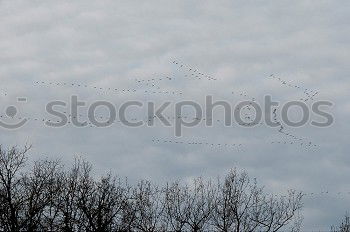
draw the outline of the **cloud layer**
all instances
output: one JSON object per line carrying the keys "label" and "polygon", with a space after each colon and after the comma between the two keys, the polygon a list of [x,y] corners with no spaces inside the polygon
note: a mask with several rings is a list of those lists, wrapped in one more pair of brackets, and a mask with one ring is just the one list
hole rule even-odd
{"label": "cloud layer", "polygon": [[[190,1],[73,1],[46,2],[36,1],[1,1],[0,6],[0,76],[2,83],[0,87],[2,113],[10,105],[16,105],[23,116],[46,118],[45,105],[50,100],[68,100],[72,94],[89,103],[98,100],[108,100],[118,105],[127,100],[154,101],[160,103],[164,101],[196,100],[203,103],[205,95],[210,94],[216,98],[236,102],[246,97],[232,93],[245,93],[261,101],[264,95],[269,94],[277,101],[299,100],[303,93],[267,78],[272,74],[321,92],[316,99],[333,101],[336,105],[331,110],[336,122],[331,127],[322,129],[309,126],[289,130],[318,144],[320,148],[314,151],[290,145],[272,145],[271,140],[287,140],[276,129],[264,127],[249,128],[227,127],[217,124],[210,128],[202,126],[185,129],[182,141],[209,141],[215,143],[244,143],[246,152],[237,152],[227,149],[152,142],[153,138],[174,139],[173,129],[159,125],[152,127],[128,128],[117,123],[107,128],[76,128],[69,126],[58,129],[47,128],[38,122],[31,121],[24,127],[15,131],[2,130],[0,143],[8,145],[30,143],[34,146],[31,159],[47,157],[60,158],[69,165],[75,155],[81,155],[94,164],[97,175],[109,170],[122,176],[127,176],[132,180],[146,178],[161,182],[177,179],[185,181],[195,176],[218,177],[233,167],[245,169],[272,193],[280,193],[292,188],[308,192],[331,191],[331,193],[305,197],[304,218],[304,230],[326,230],[349,209],[350,196],[349,173],[350,160],[348,144],[350,107],[349,102],[349,17],[350,3],[346,1],[290,1],[263,1]],[[119,94],[74,86],[35,85],[35,81],[80,83],[105,89],[112,88],[124,89],[133,88],[140,90],[135,94]],[[135,79],[145,79],[169,76],[172,81],[156,83],[163,91],[182,91],[182,96],[167,94],[147,94],[142,91],[154,88],[138,84]],[[216,78],[217,81],[184,77],[189,74],[171,62],[176,59]],[[15,101],[19,97],[28,97],[28,103],[23,104]],[[131,114],[141,117],[142,112]]]}

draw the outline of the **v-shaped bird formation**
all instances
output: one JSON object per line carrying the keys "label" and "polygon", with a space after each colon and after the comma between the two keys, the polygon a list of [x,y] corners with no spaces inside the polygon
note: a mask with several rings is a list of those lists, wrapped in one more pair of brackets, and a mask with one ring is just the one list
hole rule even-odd
{"label": "v-shaped bird formation", "polygon": [[[132,94],[147,94],[183,95],[185,89],[172,89],[172,85],[168,90],[169,84],[175,83],[175,81],[199,81],[203,80],[210,81],[219,81],[217,78],[203,72],[196,68],[178,60],[173,60],[171,63],[176,66],[177,70],[185,73],[184,79],[180,79],[171,75],[158,75],[158,77],[143,78],[135,78],[131,88],[115,88],[111,86],[106,87],[102,87],[95,84],[72,82],[61,82],[45,80],[34,82],[35,86],[40,86],[54,88],[78,88],[90,90],[94,90],[99,93]],[[256,112],[252,105],[257,99],[244,91],[233,91],[230,93],[236,97],[242,98],[253,103],[234,110],[239,110],[244,119],[242,123],[235,122],[241,126],[252,127],[258,125],[266,125],[262,122],[255,123],[254,121]],[[315,147],[319,146],[314,144],[307,139],[297,136],[286,130],[285,126],[277,119],[276,108],[273,113],[273,119],[278,127],[277,131],[285,136],[291,141],[272,141],[271,144],[284,144],[311,147]],[[150,122],[150,120],[160,120],[165,119],[173,121],[177,119],[200,121],[210,121],[217,124],[225,125],[225,119],[219,119],[201,117],[199,118],[184,115],[179,115],[175,116],[162,116],[158,118],[157,116],[143,118],[135,117],[130,118],[131,121],[141,121],[145,123]],[[303,91],[306,97],[299,99],[305,102],[313,100],[319,93],[319,91],[312,90],[304,87],[298,84],[294,84],[290,81],[285,80],[272,74],[269,78],[279,81],[282,85],[299,90]],[[28,117],[27,120],[37,122],[59,122],[59,120],[46,119],[41,117]],[[119,119],[114,120],[113,122],[108,119],[110,118],[103,116],[99,116],[99,119],[104,122],[106,126],[110,125],[115,122],[124,122]],[[192,145],[208,145],[216,147],[210,143],[191,142]],[[95,127],[91,122],[87,122],[84,126]],[[69,120],[66,124],[71,124],[72,116],[68,115]],[[7,96],[8,94],[0,91],[0,95]],[[177,143],[174,144],[185,144],[185,140]],[[2,119],[6,117],[5,115],[0,115]],[[22,119],[24,118],[18,117],[16,119]],[[83,117],[81,114],[79,117]]]}
{"label": "v-shaped bird formation", "polygon": [[305,95],[307,95],[299,100],[306,102],[310,100],[314,100],[314,98],[318,93],[319,95],[319,91],[314,90],[306,88],[298,84],[294,84],[290,81],[285,80],[279,77],[277,77],[273,74],[272,73],[269,77],[272,79],[279,81],[281,84],[286,86],[300,90],[302,90]]}
{"label": "v-shaped bird formation", "polygon": [[274,109],[273,112],[273,119],[277,126],[278,125],[279,127],[278,132],[294,140],[294,142],[288,141],[290,142],[284,141],[276,141],[271,142],[271,144],[288,144],[298,144],[302,146],[306,146],[306,145],[310,147],[311,146],[317,147],[319,145],[314,144],[311,142],[303,138],[297,136],[289,132],[287,132],[285,128],[282,124],[277,118],[277,109]]}

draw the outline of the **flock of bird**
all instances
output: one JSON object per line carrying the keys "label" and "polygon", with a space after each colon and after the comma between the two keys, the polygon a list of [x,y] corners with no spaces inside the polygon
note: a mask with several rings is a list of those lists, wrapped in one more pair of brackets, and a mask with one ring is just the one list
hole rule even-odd
{"label": "flock of bird", "polygon": [[201,80],[205,79],[210,81],[214,80],[213,81],[217,80],[216,78],[204,73],[199,71],[199,70],[179,61],[174,60],[172,63],[176,65],[180,70],[183,70],[187,72],[189,74],[187,74],[183,77],[186,77],[190,79],[196,79]]}
{"label": "flock of bird", "polygon": [[158,144],[162,143],[163,144],[180,144],[192,146],[204,146],[213,147],[211,148],[219,147],[223,148],[232,149],[236,150],[240,152],[244,151],[242,148],[242,144],[237,144],[219,143],[215,143],[199,141],[187,140],[182,140],[184,141],[179,140],[165,139],[167,138],[162,139],[158,138],[156,139],[152,139],[152,142]]}
{"label": "flock of bird", "polygon": [[272,141],[271,144],[299,144],[300,146],[317,147],[319,146],[309,141],[307,141],[303,138],[297,136],[291,133],[286,131],[286,130],[282,124],[277,118],[277,109],[274,109],[273,112],[273,119],[275,123],[279,126],[279,128],[278,132],[294,140],[294,142],[292,141]]}
{"label": "flock of bird", "polygon": [[[347,192],[345,191],[338,192],[326,190],[327,191],[315,192],[306,192],[300,191],[303,197],[311,198],[322,197],[335,197],[340,198],[341,196],[345,197],[349,197],[350,195],[350,191]],[[288,196],[284,194],[272,194],[273,196],[278,197],[282,197],[284,198]]]}
{"label": "flock of bird", "polygon": [[159,81],[164,81],[168,80],[169,81],[173,80],[173,78],[166,76],[167,77],[162,78],[164,77],[155,78],[145,79],[137,79],[136,77],[135,82],[140,83],[153,83]]}
{"label": "flock of bird", "polygon": [[[295,141],[272,141],[271,144],[287,144],[298,145],[306,147],[317,147],[318,145],[311,143],[313,142],[307,141],[303,138],[297,136],[291,133],[286,131],[285,127],[282,124],[277,118],[277,109],[273,109],[273,119],[275,123],[279,126],[278,131],[280,133],[294,140]],[[256,100],[255,98],[248,95],[247,93],[243,92],[236,92],[236,95],[251,99],[247,101],[255,102]],[[251,112],[252,108],[250,105],[247,105],[243,107],[247,109]],[[253,116],[248,116],[245,113],[246,117],[244,118],[252,120]],[[235,91],[230,93],[235,94]],[[248,124],[249,127],[252,124]],[[252,123],[252,122],[253,121],[249,122]],[[261,123],[259,124],[264,124],[262,123]]]}
{"label": "flock of bird", "polygon": [[231,94],[233,95],[237,95],[243,97],[249,98],[248,101],[250,101],[255,102],[256,100],[256,98],[252,97],[250,97],[247,93],[243,92],[236,92],[232,91]]}
{"label": "flock of bird", "polygon": [[[213,81],[217,80],[216,78],[212,76],[202,72],[198,69],[194,68],[189,65],[179,61],[175,60],[171,63],[177,66],[178,70],[186,72],[187,73],[183,76],[188,80],[208,80]],[[167,76],[158,78],[141,79],[137,79],[135,80],[137,83],[147,87],[151,87],[155,88],[160,89],[160,85],[159,87],[160,82],[163,82],[167,80],[169,81],[174,80],[174,78]]]}
{"label": "flock of bird", "polygon": [[[162,90],[159,85],[162,82],[175,80],[173,77],[165,76],[157,77],[145,79],[136,78],[135,81],[137,85],[135,88],[128,88],[124,89],[120,88],[104,87],[80,83],[57,82],[49,81],[35,81],[36,86],[37,85],[60,87],[66,87],[83,88],[123,94],[132,93],[159,94],[183,95],[182,91],[178,91]],[[291,144],[310,147],[316,147],[316,145],[287,131],[280,121],[277,120],[276,108],[273,113],[275,122],[279,127],[277,131],[291,139],[291,141],[274,141],[270,144]],[[204,73],[197,69],[192,67],[189,65],[173,59],[172,63],[178,67],[178,69],[187,73],[185,76],[191,79],[215,81],[217,80],[216,78]],[[303,90],[306,97],[302,99],[306,102],[313,99],[320,92],[301,87],[303,86],[293,84],[289,81],[284,80],[272,74],[271,78],[279,81],[283,85],[296,89]],[[264,122],[254,123],[252,112],[254,112],[252,105],[245,105],[240,111],[246,111],[243,115],[246,122],[237,124],[241,126],[248,126],[263,125]],[[225,125],[224,124],[225,120],[208,118],[203,117],[199,118],[187,116],[166,116],[166,120],[172,120],[179,119],[201,121],[210,121]],[[247,101],[255,102],[256,98],[252,97],[245,92],[241,92],[231,92],[231,94],[242,97],[247,98]],[[38,117],[26,118],[26,120],[36,121],[53,122],[53,121]],[[157,118],[155,116],[152,118],[145,118],[141,119],[133,118],[129,120],[133,121],[139,121],[148,122]],[[108,118],[101,116],[100,119],[105,121],[107,126],[115,122],[108,121]],[[93,124],[89,123],[87,123],[91,127],[95,126]],[[148,87],[148,89],[143,89],[138,87]],[[116,120],[117,122],[121,122],[120,120]]]}
{"label": "flock of bird", "polygon": [[137,79],[136,77],[135,81],[139,86],[148,87],[152,88],[161,89],[160,84],[162,82],[166,81],[170,81],[174,80],[174,78],[167,76],[163,77],[154,78],[144,79]]}
{"label": "flock of bird", "polygon": [[[242,144],[213,143],[203,142],[176,141],[170,140],[161,140],[151,140],[154,142],[158,142],[178,144],[197,145],[205,145],[213,147],[218,147],[222,146],[227,148],[232,147],[234,148],[242,146]],[[96,127],[95,125],[87,120],[87,117],[85,117],[81,114],[78,115],[78,117],[68,114],[67,117],[68,119],[67,124],[73,124],[72,121],[74,119],[86,119],[86,122],[82,122],[77,126],[88,127]],[[40,122],[45,123],[60,123],[62,120],[56,120],[38,117],[21,117],[19,116],[15,119],[21,120],[25,119],[28,121]],[[276,141],[272,141],[271,144],[292,144],[296,145],[312,147],[312,146],[316,147],[317,145],[313,144],[310,142],[298,142]],[[102,121],[101,126],[110,126],[116,122],[122,123],[124,120],[116,119],[115,121],[111,121],[109,117],[99,116],[95,118]],[[205,120],[205,118],[200,118],[185,116],[179,116],[175,117],[167,116],[163,117],[169,120],[173,120],[177,118],[189,119],[196,120]],[[135,118],[130,118],[130,120],[126,120],[123,122],[137,121],[137,122],[141,121],[146,123],[158,117],[154,116],[153,117],[149,117],[141,119]],[[6,115],[0,115],[0,119],[8,117]],[[215,120],[218,122],[223,122],[220,120]],[[68,113],[65,111],[61,113]]]}
{"label": "flock of bird", "polygon": [[331,196],[335,196],[339,197],[340,196],[344,196],[349,197],[350,195],[350,191],[347,192],[345,191],[336,192],[327,190],[328,191],[315,192],[303,193],[303,195],[310,198],[314,197]]}
{"label": "flock of bird", "polygon": [[[184,116],[160,116],[162,117],[153,116],[138,118],[133,117],[133,118],[123,120],[119,119],[116,119],[113,121],[110,120],[110,117],[102,116],[96,116],[96,114],[94,119],[102,121],[100,122],[105,122],[104,125],[107,126],[111,125],[116,122],[122,123],[133,122],[139,122],[148,123],[157,119],[161,122],[162,119],[174,122],[176,119],[180,119],[198,121],[211,121],[218,124],[225,126],[225,120],[218,119],[214,120],[211,118],[206,118],[202,117],[200,118],[196,117]],[[18,116],[13,119],[20,120],[26,119],[27,121],[44,122],[58,123],[62,121],[60,120],[56,120],[39,117],[22,117]],[[65,114],[66,118],[71,119],[69,120],[76,119],[80,119],[88,121],[88,117],[81,114],[77,115],[79,117],[73,116],[65,111],[61,112],[59,112]],[[261,123],[237,123],[238,125],[243,126],[250,126],[263,125],[262,121]],[[8,117],[5,115],[0,115],[0,119],[4,119]],[[91,125],[91,127],[95,126],[90,122],[87,122],[87,126]],[[71,120],[66,123],[71,124]]]}
{"label": "flock of bird", "polygon": [[310,100],[314,100],[314,97],[320,92],[317,91],[315,92],[313,92],[311,96],[310,94],[312,93],[305,92],[303,93],[307,96],[306,97],[299,100],[306,102]]}
{"label": "flock of bird", "polygon": [[282,79],[279,77],[277,77],[273,74],[272,73],[269,77],[278,81],[283,85],[300,90],[304,91],[303,92],[306,96],[305,98],[301,98],[300,100],[306,102],[310,100],[315,100],[313,99],[318,93],[319,95],[319,91],[308,89],[303,87],[299,85],[292,84],[291,81],[287,81]]}
{"label": "flock of bird", "polygon": [[[302,146],[306,146],[311,147],[311,146],[315,147],[318,145],[311,143],[313,142],[306,141],[302,138],[294,135],[291,133],[286,131],[282,124],[278,121],[276,121],[277,117],[276,111],[274,111],[274,118],[276,122],[280,127],[278,131],[279,132],[292,139],[297,141],[274,141],[270,144],[298,144]],[[174,59],[173,63],[185,71],[190,72],[190,75],[185,75],[185,77],[192,77],[193,79],[197,79],[218,80],[209,75],[205,74],[194,68],[188,65],[175,60]],[[307,97],[300,100],[308,101],[313,99],[319,92],[317,91],[309,90],[298,85],[292,85],[291,82],[288,82],[278,77],[275,77],[272,73],[271,78],[278,80],[284,85],[295,88],[304,90]],[[164,78],[139,79],[134,80],[138,83],[144,84],[150,87],[156,87],[155,82],[159,81],[168,80],[173,80],[169,76]],[[244,123],[239,123],[239,125],[244,126],[253,126],[258,124],[262,125],[262,122],[258,123],[253,123],[252,116],[245,114],[245,118],[252,121]],[[213,119],[199,118],[192,118],[185,116],[167,117],[167,118],[168,120],[177,118],[197,120],[211,120]],[[250,97],[247,93],[241,92],[236,93],[232,91],[232,94],[236,94],[242,97],[249,98],[254,103],[256,99],[254,97]],[[252,108],[247,104],[244,108],[251,112]],[[215,122],[222,122],[224,121],[219,119]],[[149,91],[156,94],[156,91]],[[148,121],[153,119],[148,118]],[[134,119],[136,121],[140,120]],[[147,93],[147,90],[144,92]]]}
{"label": "flock of bird", "polygon": [[118,93],[126,93],[135,92],[138,90],[134,89],[120,89],[108,87],[108,88],[99,87],[94,85],[90,85],[79,83],[75,83],[59,82],[41,81],[35,81],[34,84],[38,85],[51,86],[55,86],[60,87],[58,86],[67,87],[67,86],[72,87],[87,88],[104,91],[112,91]]}
{"label": "flock of bird", "polygon": [[293,146],[295,145],[301,147],[299,148],[304,148],[309,151],[313,151],[315,152],[318,150],[312,150],[310,149],[315,148],[318,146],[314,144],[311,144],[311,142],[308,143],[300,142],[287,141],[283,140],[284,141],[272,141],[271,144],[278,145],[293,145]]}
{"label": "flock of bird", "polygon": [[110,91],[116,93],[129,93],[142,92],[146,94],[167,94],[178,95],[182,95],[182,91],[176,91],[166,90],[168,91],[160,90],[138,90],[134,88],[135,89],[120,89],[109,87],[100,87],[93,85],[84,84],[78,83],[56,82],[42,81],[35,81],[34,84],[39,85],[49,86],[62,87],[67,87],[67,86],[71,87],[86,88],[103,91]]}
{"label": "flock of bird", "polygon": [[[25,120],[35,122],[39,122],[44,124],[47,123],[59,123],[62,121],[60,120],[56,120],[50,119],[39,117],[27,117],[15,116],[17,117],[12,117],[12,119],[21,120]],[[81,123],[80,126],[90,125],[90,127],[93,127],[93,124],[91,123]],[[3,119],[7,118],[7,116],[5,115],[0,115],[0,118]],[[67,123],[68,124],[73,124],[72,122],[68,120]]]}
{"label": "flock of bird", "polygon": [[[69,124],[84,127],[98,127],[93,123],[88,121],[87,117],[83,117],[82,115],[79,115],[79,117],[68,115],[67,119],[68,119],[66,123],[69,125]],[[45,126],[45,123],[52,123],[57,124],[62,122],[61,120],[57,120],[40,117],[26,117],[16,116],[18,117],[13,117],[13,119],[20,120],[24,120],[43,123]],[[116,122],[122,123],[129,122],[128,120],[123,121],[119,119],[114,120],[110,120],[110,118],[104,117],[100,116],[102,117],[98,117],[94,118],[99,120],[103,122],[99,122],[99,126],[101,127],[105,127],[113,125]],[[81,123],[75,122],[73,123],[73,119],[81,120],[82,121],[86,121]],[[0,115],[0,119],[8,117],[5,115]],[[132,121],[137,121],[136,117],[129,120]]]}
{"label": "flock of bird", "polygon": [[249,98],[244,100],[250,102],[248,105],[244,105],[242,108],[238,107],[235,108],[235,110],[237,110],[241,112],[246,109],[247,111],[248,109],[249,113],[245,112],[244,115],[246,120],[251,120],[247,123],[242,123],[238,125],[249,126],[259,125],[257,124],[263,125],[264,123],[262,122],[258,123],[254,123],[254,119],[253,121],[254,115],[251,114],[251,113],[253,110],[252,104],[256,102],[256,98],[254,97],[249,96],[247,93],[243,92],[236,92],[232,91],[231,93],[232,95],[236,95],[242,97]]}

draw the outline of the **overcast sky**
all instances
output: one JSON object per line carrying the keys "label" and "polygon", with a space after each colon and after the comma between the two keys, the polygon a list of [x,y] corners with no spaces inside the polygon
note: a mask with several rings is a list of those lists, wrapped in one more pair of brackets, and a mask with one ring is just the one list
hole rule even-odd
{"label": "overcast sky", "polygon": [[[174,128],[162,126],[159,122],[153,127],[128,128],[117,122],[108,128],[77,128],[71,125],[56,129],[45,127],[42,122],[31,120],[23,127],[13,131],[1,129],[0,143],[7,146],[26,143],[33,144],[30,159],[48,158],[59,158],[65,163],[70,164],[77,155],[93,163],[97,175],[110,171],[133,181],[146,178],[158,183],[174,180],[186,181],[198,176],[213,178],[224,175],[232,167],[247,171],[272,193],[284,193],[289,189],[318,193],[329,191],[329,193],[305,197],[303,230],[328,230],[331,225],[338,222],[343,214],[350,209],[350,190],[349,121],[350,114],[349,43],[350,1],[331,1],[191,1],[82,1],[0,1],[0,95],[2,120],[11,123],[17,123],[20,118],[6,119],[6,108],[12,104],[19,110],[16,116],[36,118],[53,118],[45,112],[45,104],[53,100],[68,101],[73,94],[88,104],[98,100],[107,100],[118,106],[127,100],[154,101],[158,104],[165,101],[195,100],[202,104],[206,95],[210,94],[217,100],[225,100],[234,103],[240,100],[251,100],[240,93],[256,98],[257,102],[262,102],[263,96],[269,94],[275,100],[283,102],[303,98],[303,91],[295,88],[290,88],[268,77],[272,74],[290,82],[319,92],[314,100],[327,100],[336,104],[329,110],[335,118],[335,123],[329,128],[317,128],[308,124],[301,128],[288,128],[289,132],[317,145],[313,150],[297,145],[271,144],[272,141],[293,141],[276,130],[262,125],[247,129],[238,126],[226,127],[215,121],[213,127],[205,127],[203,123],[193,128],[184,129],[182,138],[174,138]],[[164,140],[228,144],[242,143],[243,150],[239,151],[222,146],[207,146],[151,142],[154,138]],[[195,79],[190,72],[173,63],[174,59],[218,80]],[[137,83],[134,78],[142,79],[163,78],[153,87]],[[140,118],[145,116],[146,111],[134,108],[128,111],[131,117]],[[48,85],[51,83],[80,83],[89,87]],[[136,89],[135,93],[116,93],[107,89]],[[214,113],[219,121],[223,118],[223,113],[219,109]],[[86,119],[87,109],[82,107],[80,114]],[[17,102],[18,97],[26,97],[28,102]],[[155,89],[164,93],[143,93]],[[106,112],[102,110],[97,114],[106,116]],[[70,109],[59,108],[68,114]],[[165,94],[169,91],[182,94]],[[195,117],[189,110],[186,115]],[[166,113],[173,116],[171,109]],[[46,83],[37,85],[36,81]],[[172,80],[163,80],[167,76]]]}

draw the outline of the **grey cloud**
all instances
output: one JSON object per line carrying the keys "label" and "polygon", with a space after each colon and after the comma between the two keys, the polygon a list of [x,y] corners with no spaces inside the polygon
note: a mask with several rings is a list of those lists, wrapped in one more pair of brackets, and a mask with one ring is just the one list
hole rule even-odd
{"label": "grey cloud", "polygon": [[[152,143],[151,138],[174,138],[173,129],[160,126],[149,128],[127,128],[117,124],[105,129],[91,128],[78,129],[69,126],[59,129],[46,128],[43,124],[31,122],[20,130],[12,131],[1,131],[0,143],[5,145],[29,143],[34,145],[31,160],[47,156],[55,158],[59,157],[66,163],[71,163],[75,155],[81,155],[93,163],[97,174],[110,170],[122,176],[127,176],[132,180],[147,178],[160,182],[176,179],[187,180],[195,175],[215,178],[235,166],[246,170],[264,184],[269,191],[278,193],[294,188],[308,192],[320,192],[326,190],[348,192],[350,187],[348,135],[350,127],[347,121],[350,115],[349,106],[349,45],[348,14],[350,5],[348,1],[271,1],[267,2],[247,1],[192,1],[97,1],[35,2],[23,1],[1,1],[0,6],[0,76],[2,83],[0,89],[7,92],[9,96],[0,98],[2,115],[7,105],[16,103],[17,96],[29,97],[28,105],[18,107],[23,115],[47,116],[44,111],[47,100],[67,100],[73,93],[90,103],[97,100],[110,100],[118,105],[126,100],[158,101],[186,99],[195,99],[202,103],[206,94],[214,94],[214,99],[219,98],[236,101],[245,97],[231,95],[231,91],[247,93],[260,101],[266,93],[278,100],[297,100],[304,94],[267,79],[271,73],[320,91],[319,99],[335,101],[334,113],[336,122],[331,128],[320,129],[309,126],[298,129],[289,129],[294,133],[309,139],[320,145],[320,149],[313,152],[294,146],[273,146],[270,141],[282,139],[277,130],[264,127],[247,129],[236,126],[231,128],[216,125],[211,128],[199,127],[184,130],[184,140],[212,141],[218,143],[245,143],[246,151],[240,153],[225,149]],[[349,195],[343,196],[323,196],[306,199],[304,213],[304,230],[325,230],[349,209]],[[159,75],[173,76],[174,81],[161,84],[161,88],[169,90],[183,90],[183,96],[156,95],[148,94],[125,95],[72,87],[33,86],[35,81],[86,83],[92,86],[123,88],[143,88],[136,85],[135,78],[147,78]],[[174,58],[216,77],[219,81],[191,80],[184,78],[184,73],[171,63]]]}

